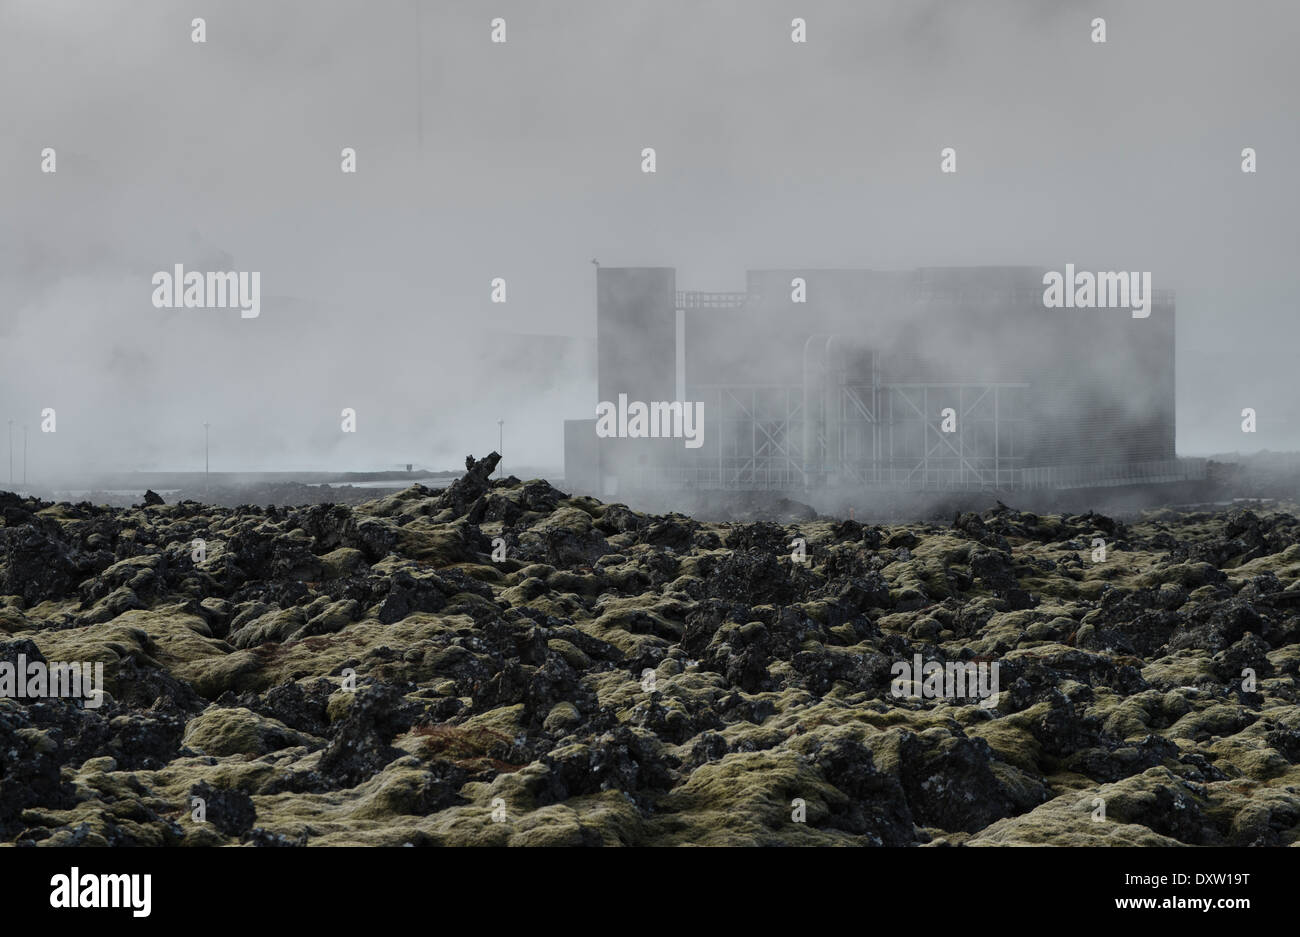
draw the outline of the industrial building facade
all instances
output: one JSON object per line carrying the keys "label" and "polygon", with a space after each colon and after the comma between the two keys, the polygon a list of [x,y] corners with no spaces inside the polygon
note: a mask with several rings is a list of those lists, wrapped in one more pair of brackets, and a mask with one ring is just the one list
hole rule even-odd
{"label": "industrial building facade", "polygon": [[627,491],[665,489],[1006,489],[1183,480],[1189,469],[1175,458],[1175,312],[1172,292],[1154,291],[1148,317],[1136,318],[1128,308],[1049,309],[1044,306],[1044,269],[980,267],[881,272],[866,270],[750,270],[744,293],[678,292],[673,268],[599,268],[597,274],[597,401],[685,401],[702,403],[701,442],[693,448],[680,438],[600,433],[595,419],[566,421],[565,480],[573,489],[608,496]]}

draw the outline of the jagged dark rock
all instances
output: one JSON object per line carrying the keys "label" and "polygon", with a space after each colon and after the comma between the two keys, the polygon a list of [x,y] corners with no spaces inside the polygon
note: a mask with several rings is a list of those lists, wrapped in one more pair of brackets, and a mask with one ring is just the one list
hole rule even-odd
{"label": "jagged dark rock", "polygon": [[[946,512],[931,523],[873,525],[752,498],[725,523],[570,496],[544,481],[495,477],[495,452],[438,491],[418,485],[330,503],[316,490],[276,489],[290,498],[216,505],[146,494],[143,506],[59,505],[0,492],[0,666],[101,661],[106,681],[100,706],[69,698],[0,698],[0,840],[25,844],[612,844],[757,843],[895,845],[984,843],[1290,845],[1300,840],[1300,717],[1300,524],[1292,507],[1115,518],[1096,513],[1035,514],[1004,505]],[[998,692],[984,700],[941,688],[949,668],[998,665]],[[1103,797],[1111,827],[1080,819],[1077,803]],[[939,669],[939,696],[921,692],[927,667]],[[205,798],[208,823],[191,821],[190,796]],[[914,682],[898,672],[921,663]]]}

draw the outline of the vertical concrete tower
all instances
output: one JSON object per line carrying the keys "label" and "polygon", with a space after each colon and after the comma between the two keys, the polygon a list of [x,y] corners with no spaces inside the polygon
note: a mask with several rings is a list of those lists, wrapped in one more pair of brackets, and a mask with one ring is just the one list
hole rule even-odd
{"label": "vertical concrete tower", "polygon": [[[618,405],[620,393],[629,401],[671,401],[675,398],[676,336],[676,292],[674,268],[599,268],[597,272],[597,399]],[[614,496],[619,488],[637,484],[638,470],[666,463],[682,445],[681,440],[659,439],[600,439],[601,493]]]}
{"label": "vertical concrete tower", "polygon": [[626,393],[629,400],[673,400],[675,375],[675,268],[601,268],[597,272],[597,387],[599,399],[617,402],[618,394]]}

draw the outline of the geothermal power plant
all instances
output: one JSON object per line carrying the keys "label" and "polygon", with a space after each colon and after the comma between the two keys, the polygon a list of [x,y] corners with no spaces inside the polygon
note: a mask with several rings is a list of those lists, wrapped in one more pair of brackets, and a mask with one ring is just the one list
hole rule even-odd
{"label": "geothermal power plant", "polygon": [[[658,490],[760,490],[808,493],[865,490],[1003,490],[1157,484],[1202,476],[1205,463],[1175,458],[1175,305],[1173,291],[1153,291],[1144,317],[1121,308],[1046,308],[1043,267],[924,268],[902,271],[800,269],[748,270],[744,292],[678,291],[674,268],[598,268],[596,305],[597,363],[596,407],[616,411],[605,428],[594,417],[565,423],[565,478],[570,487],[602,497]],[[654,419],[636,427],[626,412],[640,403]],[[672,424],[683,407],[688,439]]]}
{"label": "geothermal power plant", "polygon": [[1293,899],[1300,845],[1300,178],[1298,2],[1001,0],[492,2],[0,0],[0,58],[14,90],[0,100],[0,678],[0,894],[12,919],[50,913],[64,928],[150,918],[160,927],[365,928],[403,906],[432,918],[508,907],[514,926],[642,918],[748,934],[773,929],[775,905],[813,916],[833,902],[949,930],[1015,919],[1111,930],[1134,912],[1189,912],[1240,933]]}

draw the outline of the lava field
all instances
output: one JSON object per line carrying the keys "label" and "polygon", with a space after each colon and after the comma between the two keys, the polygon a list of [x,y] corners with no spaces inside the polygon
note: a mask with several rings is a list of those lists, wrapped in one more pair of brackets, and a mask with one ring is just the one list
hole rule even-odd
{"label": "lava field", "polygon": [[[0,496],[0,662],[102,662],[106,686],[98,707],[70,697],[0,698],[0,841],[20,845],[1291,845],[1300,840],[1300,522],[1294,510],[1150,511],[1126,523],[1098,514],[1034,515],[1000,505],[941,524],[870,525],[825,516],[791,523],[709,523],[566,495],[542,480],[494,479],[492,455],[442,491],[416,486],[357,505],[216,507],[191,501],[117,508]],[[985,700],[895,694],[892,670],[919,657],[925,661],[997,663],[999,692]]]}

